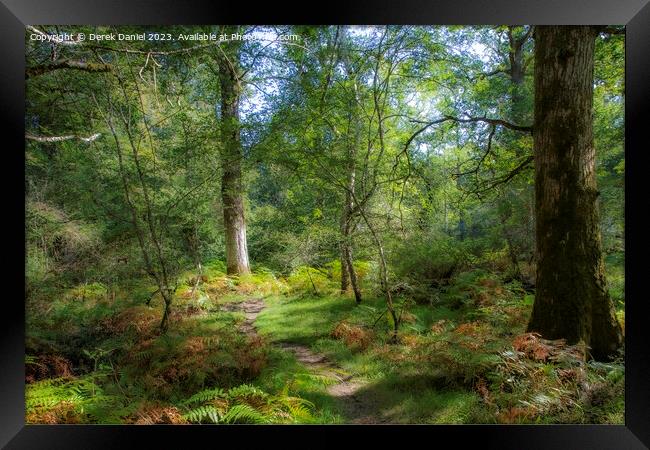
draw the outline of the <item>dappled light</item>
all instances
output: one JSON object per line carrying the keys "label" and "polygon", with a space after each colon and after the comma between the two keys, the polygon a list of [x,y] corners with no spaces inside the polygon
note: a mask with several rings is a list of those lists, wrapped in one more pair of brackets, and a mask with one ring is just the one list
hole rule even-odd
{"label": "dappled light", "polygon": [[[33,25],[26,29],[26,292],[25,419],[29,424],[623,424],[625,411],[624,128],[624,29],[602,26],[168,26],[154,31],[170,39],[45,42],[56,27]],[[73,35],[152,35],[152,26],[77,26],[57,27]]]}

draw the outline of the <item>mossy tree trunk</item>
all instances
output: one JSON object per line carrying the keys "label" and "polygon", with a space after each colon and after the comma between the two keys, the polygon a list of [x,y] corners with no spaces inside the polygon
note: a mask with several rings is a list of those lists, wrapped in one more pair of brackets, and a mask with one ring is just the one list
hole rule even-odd
{"label": "mossy tree trunk", "polygon": [[595,153],[592,128],[593,71],[596,30],[592,27],[540,26],[535,31],[535,105],[534,141],[535,161],[537,270],[535,302],[528,329],[550,339],[564,338],[572,344],[582,341],[590,347],[591,357],[598,359],[608,359],[622,344],[622,333],[607,289],[601,248],[595,168]]}
{"label": "mossy tree trunk", "polygon": [[224,219],[227,273],[235,275],[250,273],[247,245],[246,226],[244,208],[244,194],[241,163],[243,157],[240,139],[240,130],[239,107],[242,88],[241,81],[242,72],[239,61],[239,43],[231,42],[222,48],[223,53],[218,55],[219,76],[221,96],[221,136],[222,152],[221,157],[223,173],[221,181],[221,189]]}

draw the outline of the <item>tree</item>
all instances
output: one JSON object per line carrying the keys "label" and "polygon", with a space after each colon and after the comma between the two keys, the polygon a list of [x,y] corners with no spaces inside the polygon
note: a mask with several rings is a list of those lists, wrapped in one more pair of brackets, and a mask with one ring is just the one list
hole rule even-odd
{"label": "tree", "polygon": [[351,84],[351,92],[349,103],[348,129],[346,146],[345,164],[347,175],[345,194],[345,202],[341,219],[341,289],[342,293],[346,292],[350,283],[354,293],[356,304],[362,303],[362,296],[353,262],[351,239],[353,231],[353,214],[355,207],[353,198],[355,190],[357,153],[361,144],[361,119],[359,111],[362,101],[360,97],[357,74],[351,64],[350,57],[352,42],[346,39],[347,35],[343,29],[344,42],[349,46],[344,51],[342,56],[345,72],[348,80]]}
{"label": "tree", "polygon": [[541,26],[535,30],[535,101],[534,144],[535,160],[537,272],[535,301],[528,329],[551,339],[562,338],[573,344],[582,341],[590,347],[592,358],[603,359],[611,356],[622,344],[622,333],[607,289],[601,246],[595,167],[595,149],[593,139],[593,87],[594,49],[597,30],[593,27]]}
{"label": "tree", "polygon": [[227,273],[239,275],[250,273],[246,233],[246,224],[244,210],[242,176],[242,152],[240,136],[239,109],[242,90],[242,73],[240,62],[239,50],[241,45],[239,41],[232,41],[222,47],[217,57],[221,97],[221,121],[222,161],[223,171],[221,188],[223,207],[226,248],[226,257]]}

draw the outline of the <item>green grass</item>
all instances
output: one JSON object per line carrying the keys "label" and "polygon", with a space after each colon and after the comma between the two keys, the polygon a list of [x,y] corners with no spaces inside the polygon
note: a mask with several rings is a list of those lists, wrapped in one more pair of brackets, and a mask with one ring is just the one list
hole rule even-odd
{"label": "green grass", "polygon": [[278,392],[287,388],[290,394],[311,401],[316,406],[308,423],[344,423],[338,404],[326,391],[328,385],[333,383],[332,379],[316,375],[310,371],[296,360],[290,353],[280,349],[271,349],[269,356],[269,364],[256,379],[256,383],[263,389],[270,392]]}
{"label": "green grass", "polygon": [[256,325],[261,335],[268,336],[270,340],[278,342],[292,342],[309,345],[314,344],[318,339],[329,335],[335,323],[349,315],[356,307],[353,301],[347,298],[337,297],[316,297],[312,296],[294,297],[275,296],[265,300],[268,306],[257,318]]}
{"label": "green grass", "polygon": [[[363,306],[356,306],[351,298],[338,296],[316,296],[286,297],[267,298],[267,307],[258,317],[256,324],[261,334],[276,342],[293,342],[308,346],[314,351],[323,354],[347,373],[367,383],[358,395],[370,396],[375,404],[395,423],[463,423],[477,400],[476,393],[456,390],[442,391],[445,381],[436,368],[418,370],[418,364],[411,364],[408,359],[397,364],[384,358],[378,351],[386,345],[386,337],[381,334],[388,329],[387,321],[380,321],[377,327],[377,343],[366,351],[353,351],[341,341],[331,338],[331,333],[336,323],[345,320],[351,323],[370,326],[383,310],[383,299],[365,300]],[[325,394],[325,386],[322,380],[310,378],[307,371],[288,354],[280,352],[271,372],[262,375],[267,387],[278,387],[297,374],[298,395],[308,399],[317,405],[323,415],[336,415],[337,405]],[[462,313],[445,307],[433,308],[428,305],[412,307],[409,311],[417,318],[414,323],[405,324],[405,334],[422,332],[440,320],[457,320]],[[396,345],[396,352],[407,351],[406,346]],[[278,377],[275,386],[267,384],[274,377]]]}

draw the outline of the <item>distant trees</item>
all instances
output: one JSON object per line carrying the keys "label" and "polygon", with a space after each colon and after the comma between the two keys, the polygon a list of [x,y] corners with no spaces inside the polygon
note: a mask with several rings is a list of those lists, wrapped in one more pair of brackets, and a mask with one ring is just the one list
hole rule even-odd
{"label": "distant trees", "polygon": [[535,302],[528,329],[538,332],[548,339],[565,338],[570,344],[582,341],[588,345],[593,358],[602,359],[612,356],[622,344],[622,335],[607,288],[603,263],[597,199],[599,194],[596,184],[596,163],[593,135],[593,96],[594,48],[597,32],[594,27],[539,26],[535,33],[535,116],[534,133],[537,243],[537,270]]}

